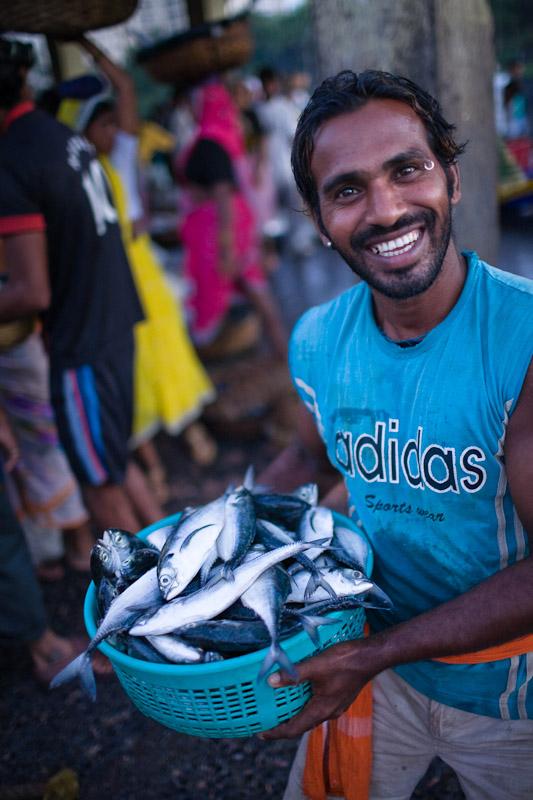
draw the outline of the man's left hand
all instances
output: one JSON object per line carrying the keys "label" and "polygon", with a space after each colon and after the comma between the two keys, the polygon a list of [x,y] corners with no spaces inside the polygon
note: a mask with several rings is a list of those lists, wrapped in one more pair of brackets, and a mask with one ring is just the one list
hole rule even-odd
{"label": "man's left hand", "polygon": [[260,734],[259,738],[266,740],[284,738],[294,738],[328,720],[340,717],[349,707],[363,688],[376,673],[363,663],[368,660],[363,657],[368,653],[367,640],[362,639],[336,644],[306,661],[296,665],[297,681],[292,680],[283,672],[272,673],[268,679],[268,684],[274,688],[290,686],[309,681],[312,686],[313,695],[300,712],[290,720]]}

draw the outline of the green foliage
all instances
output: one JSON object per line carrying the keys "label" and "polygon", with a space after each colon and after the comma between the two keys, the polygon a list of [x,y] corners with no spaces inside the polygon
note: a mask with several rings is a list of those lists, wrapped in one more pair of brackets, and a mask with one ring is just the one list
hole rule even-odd
{"label": "green foliage", "polygon": [[503,67],[512,59],[519,58],[524,61],[529,73],[533,76],[533,9],[531,0],[489,0],[494,17],[496,57]]}
{"label": "green foliage", "polygon": [[265,65],[272,66],[285,74],[297,71],[305,71],[314,75],[316,71],[316,65],[314,55],[315,50],[312,27],[310,3],[306,3],[289,13],[266,16],[252,13],[251,22],[255,45],[254,56],[246,71],[255,73]]}

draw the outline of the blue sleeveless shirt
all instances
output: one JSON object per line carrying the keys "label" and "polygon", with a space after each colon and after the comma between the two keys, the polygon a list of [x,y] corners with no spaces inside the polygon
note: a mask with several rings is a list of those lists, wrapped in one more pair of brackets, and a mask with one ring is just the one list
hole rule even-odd
{"label": "blue sleeveless shirt", "polygon": [[[533,352],[533,282],[497,270],[480,261],[475,253],[465,253],[469,269],[462,293],[448,316],[413,347],[403,348],[387,339],[376,326],[369,287],[363,282],[328,303],[311,309],[298,321],[291,338],[289,362],[296,390],[315,419],[332,463],[344,475],[354,518],[359,519],[373,546],[375,559],[373,578],[394,602],[393,612],[368,612],[372,632],[397,624],[449,600],[529,554],[528,542],[508,490],[503,453],[506,427],[516,405]],[[474,665],[451,665],[429,660],[396,667],[396,671],[420,692],[440,702],[475,713],[508,719],[533,718],[533,653],[496,662]]]}

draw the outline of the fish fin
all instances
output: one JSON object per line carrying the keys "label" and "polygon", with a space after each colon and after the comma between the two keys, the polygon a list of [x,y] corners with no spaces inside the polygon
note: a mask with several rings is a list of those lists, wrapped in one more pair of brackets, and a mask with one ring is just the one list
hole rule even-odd
{"label": "fish fin", "polygon": [[277,644],[273,642],[264,659],[256,680],[257,684],[261,682],[272,668],[276,664],[288,674],[292,680],[297,681],[297,675],[295,667],[283,649]]}
{"label": "fish fin", "polygon": [[302,612],[299,616],[303,628],[315,646],[319,647],[321,644],[317,628],[322,625],[328,625],[338,623],[338,619],[331,618],[314,615],[307,615]]}
{"label": "fish fin", "polygon": [[84,690],[94,702],[96,698],[96,685],[89,652],[85,651],[78,656],[54,677],[50,684],[50,689],[53,689],[78,677]]}
{"label": "fish fin", "polygon": [[179,549],[180,551],[189,545],[193,537],[202,530],[208,527],[212,527],[215,523],[208,523],[194,530],[185,538],[181,544]]}
{"label": "fish fin", "polygon": [[310,540],[308,543],[309,547],[319,547],[328,546],[328,542],[330,541],[328,537],[322,538],[314,540]]}
{"label": "fish fin", "polygon": [[254,486],[254,480],[255,474],[253,465],[249,465],[246,471],[243,482],[243,487],[251,491],[253,490]]}

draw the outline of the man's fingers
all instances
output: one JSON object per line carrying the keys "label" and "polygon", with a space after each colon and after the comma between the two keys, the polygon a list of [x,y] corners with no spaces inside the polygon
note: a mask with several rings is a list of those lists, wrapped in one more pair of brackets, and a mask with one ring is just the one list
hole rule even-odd
{"label": "man's fingers", "polygon": [[296,685],[308,681],[313,682],[317,675],[316,665],[317,661],[316,657],[308,661],[304,661],[294,665],[297,676],[297,680],[293,680],[287,672],[282,669],[272,673],[267,680],[268,683],[272,688]]}
{"label": "man's fingers", "polygon": [[320,704],[316,702],[311,698],[301,711],[290,720],[264,732],[258,734],[259,738],[266,740],[286,738],[296,738],[312,728],[320,724],[324,721],[323,715],[320,711]]}

